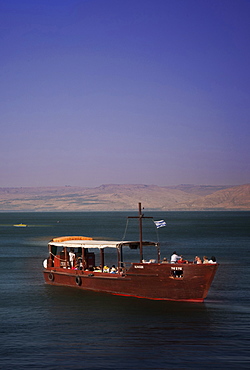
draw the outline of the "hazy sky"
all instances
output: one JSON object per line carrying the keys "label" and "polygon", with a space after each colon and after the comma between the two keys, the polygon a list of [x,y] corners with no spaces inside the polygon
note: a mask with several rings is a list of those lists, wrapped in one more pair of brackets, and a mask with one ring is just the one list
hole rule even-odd
{"label": "hazy sky", "polygon": [[235,185],[250,183],[250,0],[0,0],[0,97],[1,101],[0,118],[0,187],[76,185],[92,187],[110,183],[133,184],[177,185],[182,183]]}

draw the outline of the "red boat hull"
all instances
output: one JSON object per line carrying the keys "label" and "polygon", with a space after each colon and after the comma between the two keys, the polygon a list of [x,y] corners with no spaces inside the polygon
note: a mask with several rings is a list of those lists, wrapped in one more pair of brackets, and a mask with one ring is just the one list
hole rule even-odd
{"label": "red boat hull", "polygon": [[126,296],[158,300],[184,301],[197,302],[203,302],[207,295],[219,264],[193,264],[133,263],[129,270],[124,273],[118,273],[114,274],[101,272],[77,270],[53,267],[44,269],[44,276],[46,284],[63,286],[76,287],[80,289]]}

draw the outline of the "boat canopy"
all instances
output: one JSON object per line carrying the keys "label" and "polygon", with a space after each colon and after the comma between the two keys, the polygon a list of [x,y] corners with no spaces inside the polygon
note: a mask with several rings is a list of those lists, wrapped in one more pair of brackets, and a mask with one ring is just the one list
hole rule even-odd
{"label": "boat canopy", "polygon": [[[127,246],[131,248],[132,249],[136,249],[140,247],[140,242],[138,241],[109,241],[97,240],[89,239],[91,240],[76,239],[64,240],[67,238],[62,238],[62,241],[60,241],[60,238],[55,238],[49,242],[49,246],[63,247],[70,248],[86,248],[90,249],[93,248],[101,249],[106,248],[118,248],[122,246]],[[143,246],[158,246],[158,243],[150,241],[143,241]]]}

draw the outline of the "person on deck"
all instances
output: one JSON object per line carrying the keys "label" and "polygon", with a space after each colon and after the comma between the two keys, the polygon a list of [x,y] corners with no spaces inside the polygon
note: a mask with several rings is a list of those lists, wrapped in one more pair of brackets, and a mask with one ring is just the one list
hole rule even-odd
{"label": "person on deck", "polygon": [[177,255],[176,251],[174,251],[171,257],[171,263],[177,263],[177,262],[181,257],[178,255]]}
{"label": "person on deck", "polygon": [[177,263],[188,263],[188,261],[184,259],[183,260],[183,256],[180,256],[180,259],[178,259]]}
{"label": "person on deck", "polygon": [[69,258],[70,268],[73,268],[74,267],[75,257],[74,249],[72,248],[71,247],[69,254]]}
{"label": "person on deck", "polygon": [[215,264],[216,263],[216,259],[213,255],[209,261],[209,263]]}
{"label": "person on deck", "polygon": [[202,261],[200,257],[198,256],[196,256],[194,262],[196,264],[202,264]]}
{"label": "person on deck", "polygon": [[117,272],[115,265],[112,265],[111,270],[110,268],[110,273],[114,273],[113,274]]}
{"label": "person on deck", "polygon": [[103,268],[103,272],[106,273],[110,272],[109,271],[109,268],[106,264]]}
{"label": "person on deck", "polygon": [[78,270],[82,270],[83,268],[82,257],[78,257],[77,261],[76,266]]}

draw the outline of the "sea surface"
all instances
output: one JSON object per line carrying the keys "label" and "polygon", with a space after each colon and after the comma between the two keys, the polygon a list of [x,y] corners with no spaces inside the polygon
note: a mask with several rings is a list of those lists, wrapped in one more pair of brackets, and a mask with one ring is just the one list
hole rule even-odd
{"label": "sea surface", "polygon": [[[126,217],[137,213],[118,212],[36,213],[0,213],[0,364],[1,369],[152,369],[250,369],[250,212],[145,212],[146,216],[153,216],[155,220],[165,219],[167,227],[156,229],[151,219],[145,219],[145,239],[159,239],[162,247],[161,256],[169,258],[174,250],[191,261],[197,255],[201,257],[214,255],[220,265],[205,303],[187,303],[163,302],[115,296],[101,293],[86,292],[73,288],[48,286],[44,284],[42,262],[48,256],[47,243],[52,237],[70,235],[80,235],[119,240],[124,238],[130,240],[137,237],[138,226],[133,218],[127,226]],[[13,224],[25,223],[28,227],[14,227]]]}

